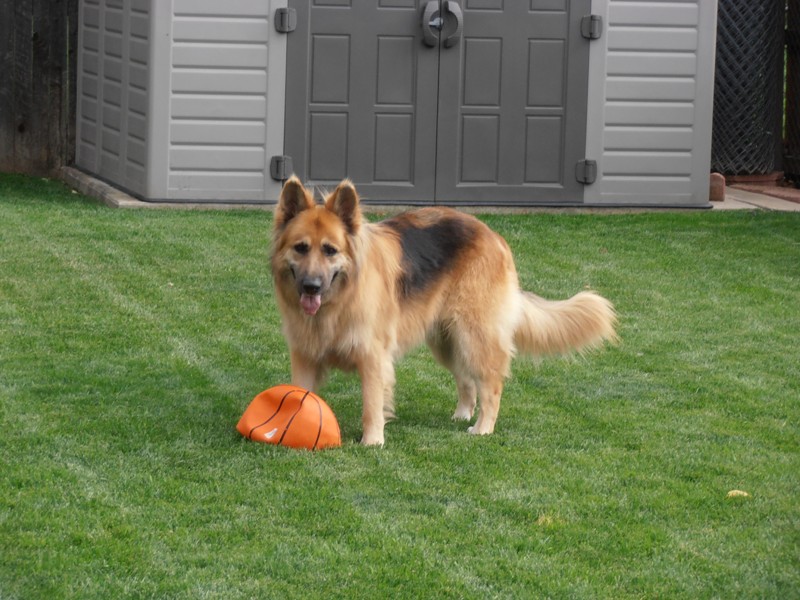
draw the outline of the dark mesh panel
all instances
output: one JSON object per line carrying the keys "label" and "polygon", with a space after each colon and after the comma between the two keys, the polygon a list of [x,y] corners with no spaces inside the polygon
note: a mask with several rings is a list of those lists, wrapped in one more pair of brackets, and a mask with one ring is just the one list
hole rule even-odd
{"label": "dark mesh panel", "polygon": [[785,0],[719,0],[712,150],[712,170],[726,174],[750,175],[770,173],[776,169],[776,150],[780,141],[782,79],[783,28],[785,9]]}

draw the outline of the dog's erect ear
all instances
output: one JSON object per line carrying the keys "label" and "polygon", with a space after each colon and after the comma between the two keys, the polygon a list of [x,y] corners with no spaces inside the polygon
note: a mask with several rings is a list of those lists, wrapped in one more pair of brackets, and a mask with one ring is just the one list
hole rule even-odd
{"label": "dog's erect ear", "polygon": [[314,207],[315,205],[312,195],[306,190],[300,180],[293,174],[286,182],[282,190],[278,206],[275,212],[275,228],[279,230],[283,229],[289,222],[301,212]]}
{"label": "dog's erect ear", "polygon": [[350,180],[346,179],[341,182],[334,191],[327,199],[325,205],[328,210],[336,214],[344,224],[349,234],[354,235],[358,232],[362,221],[358,195],[354,186]]}

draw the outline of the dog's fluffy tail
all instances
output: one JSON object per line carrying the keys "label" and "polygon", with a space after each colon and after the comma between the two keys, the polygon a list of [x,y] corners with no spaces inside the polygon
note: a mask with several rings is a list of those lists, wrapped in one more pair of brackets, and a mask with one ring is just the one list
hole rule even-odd
{"label": "dog's fluffy tail", "polygon": [[617,337],[615,331],[617,319],[613,304],[594,292],[584,291],[566,300],[558,301],[549,301],[528,292],[522,292],[522,314],[516,330],[514,340],[518,351],[533,356],[564,354],[574,351],[581,352],[600,345],[605,341],[615,341]]}

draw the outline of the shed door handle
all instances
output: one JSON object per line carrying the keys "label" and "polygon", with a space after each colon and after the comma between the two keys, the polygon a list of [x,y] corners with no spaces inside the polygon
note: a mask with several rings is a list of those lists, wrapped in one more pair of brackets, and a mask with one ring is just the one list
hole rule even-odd
{"label": "shed door handle", "polygon": [[444,22],[439,9],[439,0],[430,0],[426,5],[424,9],[421,22],[423,33],[423,41],[427,46],[434,47],[438,46],[439,42],[439,34],[434,32],[434,28],[438,33],[442,29]]}
{"label": "shed door handle", "polygon": [[444,14],[450,13],[456,18],[456,28],[444,41],[445,48],[452,47],[460,41],[462,34],[464,17],[460,5],[454,0],[445,0],[443,4],[443,10]]}

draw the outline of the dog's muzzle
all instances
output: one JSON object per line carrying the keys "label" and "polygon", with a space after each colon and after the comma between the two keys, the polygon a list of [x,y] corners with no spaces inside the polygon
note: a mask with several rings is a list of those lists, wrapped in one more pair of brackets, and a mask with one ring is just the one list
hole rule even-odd
{"label": "dog's muzzle", "polygon": [[310,295],[316,295],[320,294],[322,287],[322,277],[307,277],[302,280],[301,285],[302,293]]}
{"label": "dog's muzzle", "polygon": [[323,281],[322,277],[316,276],[304,276],[297,281],[297,285],[300,296],[300,303],[301,307],[306,314],[310,316],[314,316],[322,305],[322,295]]}

